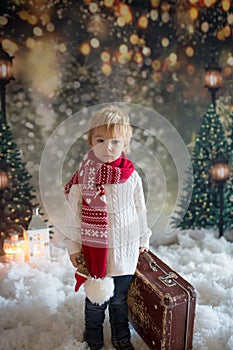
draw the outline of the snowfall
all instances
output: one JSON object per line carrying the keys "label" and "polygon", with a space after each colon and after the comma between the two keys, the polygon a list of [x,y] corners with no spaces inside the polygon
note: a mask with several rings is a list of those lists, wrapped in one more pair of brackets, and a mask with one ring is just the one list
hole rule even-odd
{"label": "snowfall", "polygon": [[[74,271],[63,245],[51,239],[51,260],[32,263],[0,263],[0,350],[83,350],[87,348],[83,341],[84,323],[84,290],[74,293]],[[191,231],[184,233],[178,233],[177,242],[167,245],[151,246],[151,250],[160,258],[192,284],[197,289],[197,301],[194,327],[193,350],[233,350],[233,243],[223,237],[219,239],[210,231]],[[132,342],[136,350],[148,350],[148,348],[131,326]],[[112,350],[110,329],[108,319],[107,311],[104,327],[105,341],[105,350]]]}

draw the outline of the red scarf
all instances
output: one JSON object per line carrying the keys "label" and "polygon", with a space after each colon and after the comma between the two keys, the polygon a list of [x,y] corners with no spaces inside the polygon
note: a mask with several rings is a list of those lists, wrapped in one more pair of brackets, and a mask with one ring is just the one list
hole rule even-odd
{"label": "red scarf", "polygon": [[[133,172],[134,170],[134,165],[124,154],[116,160],[110,163],[102,163],[97,159],[92,151],[90,151],[83,161],[79,170],[74,174],[72,178],[65,186],[65,193],[68,194],[72,185],[80,184],[82,191],[81,234],[82,246],[82,250],[88,271],[93,278],[104,278],[106,274],[108,245],[108,215],[104,185],[107,184],[118,184],[126,182]],[[77,291],[79,287],[85,280],[81,281],[77,280],[77,284],[75,290]]]}

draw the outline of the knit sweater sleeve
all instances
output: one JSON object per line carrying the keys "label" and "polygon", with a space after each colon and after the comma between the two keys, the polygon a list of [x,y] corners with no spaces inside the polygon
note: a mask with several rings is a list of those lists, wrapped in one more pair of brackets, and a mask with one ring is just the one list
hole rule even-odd
{"label": "knit sweater sleeve", "polygon": [[147,210],[145,202],[144,193],[142,184],[142,180],[138,174],[138,180],[135,188],[135,192],[134,196],[137,213],[139,221],[140,229],[140,247],[150,248],[149,247],[149,241],[152,233],[149,227],[148,228],[147,215]]}
{"label": "knit sweater sleeve", "polygon": [[65,223],[66,231],[64,239],[64,242],[67,248],[69,255],[76,253],[81,251],[81,193],[78,185],[72,185],[72,186],[69,193],[67,197],[68,203],[68,209],[66,214]]}

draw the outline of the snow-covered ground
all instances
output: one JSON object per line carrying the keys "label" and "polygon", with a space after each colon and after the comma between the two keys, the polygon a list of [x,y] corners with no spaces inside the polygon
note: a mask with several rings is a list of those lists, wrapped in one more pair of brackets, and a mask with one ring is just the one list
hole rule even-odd
{"label": "snow-covered ground", "polygon": [[[31,264],[25,263],[14,263],[0,264],[0,350],[83,350],[87,347],[83,341],[84,319],[83,313],[84,305],[84,293],[82,288],[78,293],[74,293],[74,270],[70,263],[65,250],[61,247],[51,244],[51,251],[52,257],[51,261]],[[158,256],[195,286],[198,294],[194,331],[193,350],[233,350],[233,243],[225,240],[225,238],[217,239],[212,232],[192,232],[188,234],[179,234],[177,244],[156,248],[150,247]],[[149,349],[132,328],[132,342],[137,350],[144,350]],[[110,339],[110,331],[107,314],[106,316],[105,329],[105,350],[113,349]]]}

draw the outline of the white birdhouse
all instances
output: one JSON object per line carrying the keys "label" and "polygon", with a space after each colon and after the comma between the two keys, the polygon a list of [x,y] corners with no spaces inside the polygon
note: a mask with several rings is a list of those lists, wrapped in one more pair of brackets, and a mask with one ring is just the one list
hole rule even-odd
{"label": "white birdhouse", "polygon": [[25,261],[33,261],[50,259],[50,237],[49,232],[50,230],[42,219],[39,213],[39,209],[37,207],[35,215],[34,213],[33,215],[27,231],[24,231],[24,239],[27,243],[25,246],[26,251],[25,252]]}

